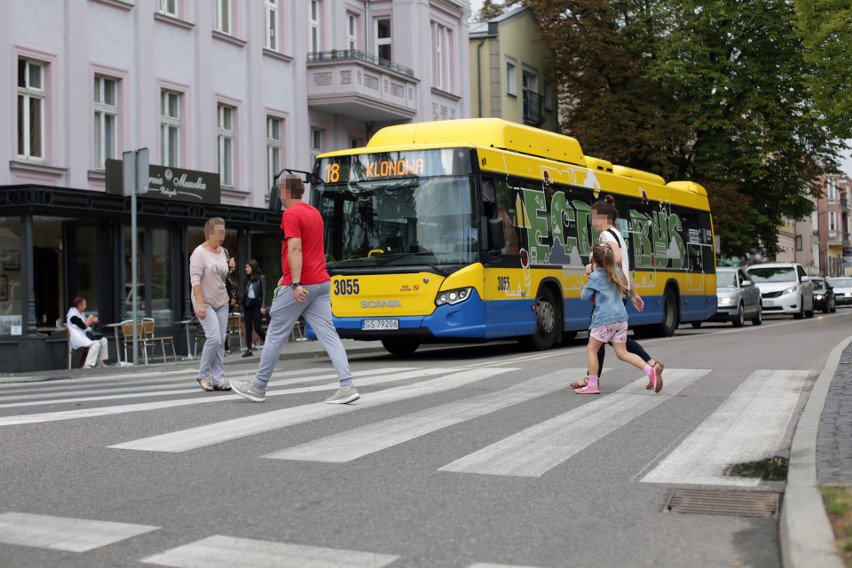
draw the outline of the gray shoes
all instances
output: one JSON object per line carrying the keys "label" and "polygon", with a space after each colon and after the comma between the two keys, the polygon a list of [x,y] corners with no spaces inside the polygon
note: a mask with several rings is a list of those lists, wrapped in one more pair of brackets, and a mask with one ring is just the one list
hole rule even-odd
{"label": "gray shoes", "polygon": [[324,402],[332,404],[347,404],[355,401],[359,399],[360,395],[354,387],[350,387],[345,389],[341,388],[337,390],[338,391]]}
{"label": "gray shoes", "polygon": [[[255,402],[265,402],[266,392],[256,388],[252,379],[250,378],[243,381],[230,380],[230,384],[232,391],[242,397]],[[347,404],[355,401],[359,399],[360,395],[354,387],[350,387],[346,389],[338,389],[335,394],[329,398],[324,402],[332,404]]]}
{"label": "gray shoes", "polygon": [[248,379],[244,381],[237,381],[231,380],[230,385],[233,392],[249,400],[256,402],[261,402],[265,401],[266,392],[258,389],[254,386],[253,379]]}

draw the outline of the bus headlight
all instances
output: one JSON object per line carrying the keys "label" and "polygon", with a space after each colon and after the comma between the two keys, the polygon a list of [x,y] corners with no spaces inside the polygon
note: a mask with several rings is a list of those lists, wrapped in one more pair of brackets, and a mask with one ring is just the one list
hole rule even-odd
{"label": "bus headlight", "polygon": [[464,301],[470,297],[473,288],[460,288],[462,289],[457,289],[439,292],[436,297],[435,302],[436,306],[440,306],[446,304],[454,305]]}

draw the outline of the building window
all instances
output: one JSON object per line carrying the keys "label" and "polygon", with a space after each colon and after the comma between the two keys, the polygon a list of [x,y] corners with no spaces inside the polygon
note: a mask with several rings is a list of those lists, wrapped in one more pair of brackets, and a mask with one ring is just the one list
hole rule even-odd
{"label": "building window", "polygon": [[517,64],[515,60],[507,58],[506,63],[506,93],[512,96],[517,96]]}
{"label": "building window", "polygon": [[353,149],[358,148],[362,146],[361,140],[357,138],[351,137],[349,143],[349,147]]}
{"label": "building window", "polygon": [[796,250],[799,251],[803,251],[803,239],[802,235],[796,235]]}
{"label": "building window", "polygon": [[117,94],[117,80],[97,75],[94,78],[94,95],[93,99],[94,113],[94,134],[95,170],[105,170],[105,160],[116,158],[117,123],[118,119]]}
{"label": "building window", "polygon": [[391,35],[391,20],[388,18],[381,18],[376,20],[376,52],[379,58],[388,62],[392,62]]}
{"label": "building window", "polygon": [[311,143],[312,155],[315,159],[315,157],[322,152],[322,130],[315,128],[311,128]]}
{"label": "building window", "polygon": [[221,103],[218,106],[217,132],[218,144],[218,159],[220,179],[222,186],[233,187],[234,183],[233,169],[234,167],[234,120],[235,108]]}
{"label": "building window", "polygon": [[282,125],[283,120],[279,118],[267,116],[267,160],[268,178],[271,186],[276,183],[276,177],[280,169],[282,145],[281,137]]}
{"label": "building window", "polygon": [[447,27],[434,23],[432,24],[433,46],[434,59],[433,68],[433,85],[438,88],[448,91],[452,90],[453,65],[452,48],[452,33]]}
{"label": "building window", "polygon": [[357,37],[358,19],[356,15],[351,13],[347,13],[347,41],[348,49],[351,51],[357,50]]}
{"label": "building window", "polygon": [[279,9],[278,0],[264,0],[265,10],[265,48],[278,51],[279,23]]}
{"label": "building window", "polygon": [[310,0],[309,27],[309,40],[310,42],[309,51],[313,53],[319,52],[321,43],[320,38],[320,0]]}
{"label": "building window", "polygon": [[159,11],[163,14],[168,15],[174,17],[178,17],[178,0],[159,0]]}
{"label": "building window", "polygon": [[17,154],[19,158],[31,160],[44,160],[44,155],[46,94],[45,87],[45,64],[20,57],[18,61],[18,93]]}
{"label": "building window", "polygon": [[216,0],[216,5],[217,9],[216,18],[217,25],[216,26],[217,31],[227,34],[231,34],[232,26],[231,0]]}
{"label": "building window", "polygon": [[835,201],[837,198],[836,182],[834,178],[828,177],[826,181],[827,192],[829,201]]}
{"label": "building window", "polygon": [[828,213],[829,225],[829,233],[835,233],[837,229],[837,213],[833,211]]}
{"label": "building window", "polygon": [[160,128],[161,134],[161,154],[160,158],[161,164],[166,167],[180,167],[180,135],[181,117],[180,108],[182,95],[178,92],[162,89],[161,94]]}

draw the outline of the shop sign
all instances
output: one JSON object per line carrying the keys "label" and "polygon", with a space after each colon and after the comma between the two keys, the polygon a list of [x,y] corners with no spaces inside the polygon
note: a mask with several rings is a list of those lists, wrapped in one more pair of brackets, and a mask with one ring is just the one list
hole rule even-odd
{"label": "shop sign", "polygon": [[[220,181],[219,174],[214,172],[205,172],[171,167],[167,167],[151,164],[149,168],[148,192],[139,195],[141,199],[149,198],[207,204],[220,204]],[[122,188],[122,160],[106,160],[106,185],[107,193],[115,195],[124,195]]]}

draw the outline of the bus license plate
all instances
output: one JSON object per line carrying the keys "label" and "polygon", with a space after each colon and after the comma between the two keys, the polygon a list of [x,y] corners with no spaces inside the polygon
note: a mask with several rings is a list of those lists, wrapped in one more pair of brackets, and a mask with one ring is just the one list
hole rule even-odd
{"label": "bus license plate", "polygon": [[399,320],[393,319],[384,319],[378,320],[374,319],[362,320],[362,330],[399,330]]}

